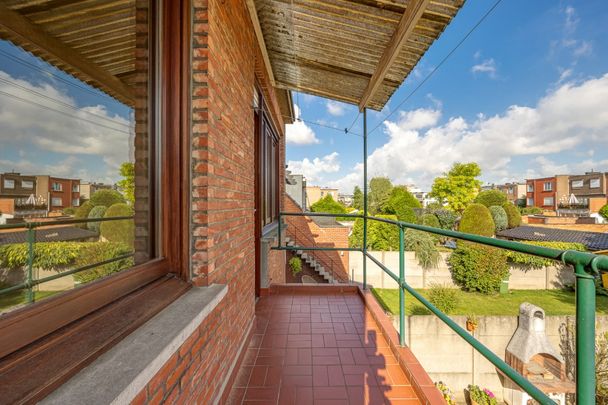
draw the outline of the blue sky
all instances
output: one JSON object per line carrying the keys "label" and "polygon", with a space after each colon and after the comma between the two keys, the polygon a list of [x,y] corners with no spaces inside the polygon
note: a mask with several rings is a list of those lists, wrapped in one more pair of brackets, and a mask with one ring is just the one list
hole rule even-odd
{"label": "blue sky", "polygon": [[[608,103],[608,9],[605,1],[558,2],[546,0],[533,2],[509,0],[502,2],[465,42],[415,94],[397,110],[398,105],[465,35],[494,2],[484,1],[468,1],[451,24],[418,64],[415,70],[390,100],[383,112],[368,112],[368,129],[379,127],[369,137],[369,169],[371,175],[387,175],[395,182],[429,189],[433,179],[449,168],[454,161],[477,161],[482,166],[482,180],[489,182],[513,181],[537,176],[579,172],[592,169],[608,171],[608,118],[605,107]],[[287,161],[293,172],[304,172],[310,183],[338,187],[344,192],[351,192],[354,185],[361,185],[362,140],[358,136],[300,122],[288,129]],[[304,120],[342,128],[348,127],[358,112],[354,106],[302,94],[294,94],[294,99]],[[362,133],[359,119],[352,132]]]}

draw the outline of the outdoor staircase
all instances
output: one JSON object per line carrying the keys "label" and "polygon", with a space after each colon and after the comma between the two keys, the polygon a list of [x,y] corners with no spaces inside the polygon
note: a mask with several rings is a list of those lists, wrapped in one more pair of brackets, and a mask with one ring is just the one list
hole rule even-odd
{"label": "outdoor staircase", "polygon": [[[339,282],[335,280],[330,271],[326,270],[322,264],[314,258],[314,253],[310,252],[305,252],[302,250],[298,250],[293,252],[297,256],[310,266],[317,273],[330,283],[335,284]],[[292,247],[295,246],[295,241],[290,238],[291,237],[286,236],[285,238],[286,246]]]}

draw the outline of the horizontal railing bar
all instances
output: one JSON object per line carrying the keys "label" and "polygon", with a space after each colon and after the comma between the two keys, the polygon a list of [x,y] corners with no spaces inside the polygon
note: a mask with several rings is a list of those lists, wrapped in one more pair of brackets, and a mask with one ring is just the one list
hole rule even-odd
{"label": "horizontal railing bar", "polygon": [[419,301],[439,318],[449,327],[466,341],[476,350],[495,366],[510,379],[519,386],[536,400],[543,404],[551,405],[556,403],[539,389],[500,358],[445,314],[433,305],[414,289],[404,282],[402,286]]}
{"label": "horizontal railing bar", "polygon": [[280,215],[283,216],[304,216],[327,217],[340,217],[359,218],[363,218],[363,215],[357,214],[346,214],[348,213],[340,214],[327,213],[309,212],[296,213],[292,212],[281,212]]}
{"label": "horizontal railing bar", "polygon": [[32,280],[32,283],[22,283],[0,290],[0,296],[16,290],[32,287],[50,281],[70,275],[91,269],[118,261],[126,259],[134,256],[134,253],[131,253],[119,256],[99,262],[77,268],[40,279]]}
{"label": "horizontal railing bar", "polygon": [[134,216],[122,216],[118,217],[91,218],[76,219],[60,220],[56,221],[40,222],[28,222],[16,224],[6,224],[0,225],[0,229],[6,229],[29,228],[36,228],[44,226],[65,225],[70,224],[74,224],[94,222],[103,222],[110,221],[123,220],[134,219]]}
{"label": "horizontal railing bar", "polygon": [[[604,256],[596,255],[592,253],[568,250],[560,250],[552,248],[499,239],[437,228],[382,218],[368,216],[367,219],[430,233],[481,244],[532,255],[560,261],[570,265],[582,264],[587,270],[589,266],[596,270],[601,270],[608,271],[608,256]],[[311,213],[315,215],[339,217],[344,214],[318,213]],[[292,213],[293,215],[302,216],[312,215],[309,213]],[[287,215],[290,213],[281,213],[281,215]]]}
{"label": "horizontal railing bar", "polygon": [[399,277],[390,270],[382,263],[368,252],[365,252],[365,255],[369,258],[376,264],[386,273],[395,281],[398,283],[400,282]]}
{"label": "horizontal railing bar", "polygon": [[273,250],[286,250],[293,251],[302,250],[307,251],[305,250],[314,251],[356,251],[360,252],[363,250],[359,248],[352,248],[330,247],[317,247],[295,246],[278,246],[276,247],[272,247]]}

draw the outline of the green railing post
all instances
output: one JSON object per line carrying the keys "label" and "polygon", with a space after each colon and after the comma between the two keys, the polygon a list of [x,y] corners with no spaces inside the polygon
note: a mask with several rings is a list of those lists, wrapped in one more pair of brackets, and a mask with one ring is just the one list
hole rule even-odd
{"label": "green railing post", "polygon": [[576,263],[575,267],[576,285],[576,367],[576,403],[581,405],[594,404],[595,400],[596,379],[595,378],[595,317],[596,299],[595,282],[594,277],[586,272],[583,264]]}
{"label": "green railing post", "polygon": [[279,213],[278,222],[278,246],[282,246],[282,235],[281,237],[282,231],[282,217],[281,213]]}
{"label": "green railing post", "polygon": [[367,289],[367,274],[366,270],[367,252],[367,232],[368,210],[368,193],[367,170],[367,156],[368,152],[367,141],[367,119],[366,108],[363,108],[363,188],[364,186],[363,195],[364,214],[363,219],[363,244],[362,248],[363,258],[363,289]]}
{"label": "green railing post", "polygon": [[28,251],[27,274],[27,302],[29,303],[33,302],[35,298],[33,288],[33,271],[34,253],[34,249],[35,237],[33,224],[28,224],[27,237]]}
{"label": "green railing post", "polygon": [[404,232],[404,228],[401,226],[399,226],[399,338],[401,346],[405,346],[405,291],[403,286],[405,282],[405,257]]}

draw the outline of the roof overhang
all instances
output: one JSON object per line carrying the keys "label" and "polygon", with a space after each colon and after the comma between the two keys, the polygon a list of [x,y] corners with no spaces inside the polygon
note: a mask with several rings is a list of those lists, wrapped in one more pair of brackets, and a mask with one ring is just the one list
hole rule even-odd
{"label": "roof overhang", "polygon": [[463,5],[463,0],[246,0],[271,79],[276,87],[320,96],[355,104],[361,109],[365,107],[380,110],[410,73],[430,46],[440,35]]}

